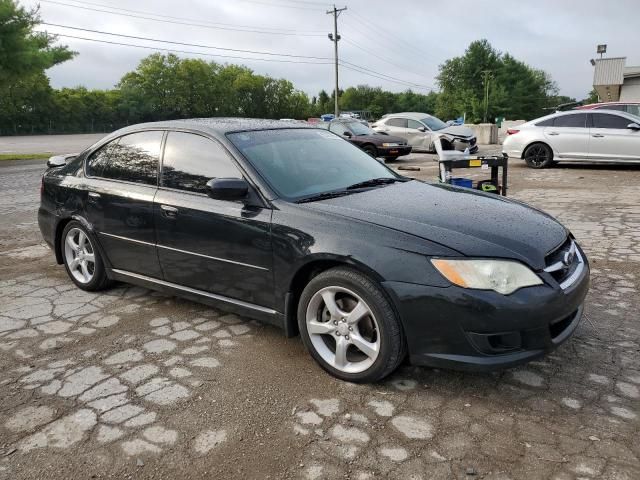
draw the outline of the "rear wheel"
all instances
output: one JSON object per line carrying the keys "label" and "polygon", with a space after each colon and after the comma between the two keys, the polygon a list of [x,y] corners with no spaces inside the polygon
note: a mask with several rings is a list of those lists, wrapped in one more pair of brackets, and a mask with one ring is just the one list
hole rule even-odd
{"label": "rear wheel", "polygon": [[405,356],[405,344],[400,323],[389,301],[379,287],[367,277],[356,271],[345,268],[334,268],[320,274],[312,279],[302,293],[298,307],[298,319],[300,332],[306,348],[323,369],[340,379],[358,383],[378,381],[393,372]]}
{"label": "rear wheel", "polygon": [[362,150],[369,155],[375,158],[378,156],[376,147],[372,145],[366,145],[362,147]]}
{"label": "rear wheel", "polygon": [[551,149],[548,145],[541,143],[535,143],[526,148],[524,155],[525,161],[529,167],[537,169],[546,168],[551,166],[554,164],[553,157],[553,153]]}
{"label": "rear wheel", "polygon": [[105,270],[104,263],[100,255],[92,241],[86,229],[81,223],[74,220],[68,223],[64,229],[62,235],[62,242],[63,258],[66,270],[72,281],[81,289],[88,291],[96,291],[106,288],[110,283]]}

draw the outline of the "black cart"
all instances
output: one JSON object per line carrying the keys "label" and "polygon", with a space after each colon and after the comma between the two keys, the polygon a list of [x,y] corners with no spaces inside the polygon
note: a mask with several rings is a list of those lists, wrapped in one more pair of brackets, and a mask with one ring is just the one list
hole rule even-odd
{"label": "black cart", "polygon": [[[477,156],[461,159],[455,159],[439,160],[439,177],[441,182],[451,184],[452,172],[453,168],[475,168],[490,169],[491,173],[491,184],[496,187],[499,193],[506,197],[507,192],[508,157],[505,153],[501,155],[487,156]],[[499,169],[502,168],[502,182],[500,185],[499,176]]]}

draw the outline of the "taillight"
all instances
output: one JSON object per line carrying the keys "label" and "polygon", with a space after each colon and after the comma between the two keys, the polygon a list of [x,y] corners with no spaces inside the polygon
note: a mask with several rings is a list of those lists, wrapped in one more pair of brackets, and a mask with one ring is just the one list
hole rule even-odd
{"label": "taillight", "polygon": [[521,130],[515,129],[508,129],[507,132],[508,135],[512,135],[516,134]]}

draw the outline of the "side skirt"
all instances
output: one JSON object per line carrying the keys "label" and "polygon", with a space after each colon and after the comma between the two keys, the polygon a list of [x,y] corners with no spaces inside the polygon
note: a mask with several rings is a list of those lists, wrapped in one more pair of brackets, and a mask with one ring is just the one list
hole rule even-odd
{"label": "side skirt", "polygon": [[240,315],[257,319],[281,328],[285,327],[284,315],[276,310],[235,299],[165,281],[139,274],[118,269],[111,269],[111,273],[110,277],[115,280],[140,286],[165,293],[182,297]]}

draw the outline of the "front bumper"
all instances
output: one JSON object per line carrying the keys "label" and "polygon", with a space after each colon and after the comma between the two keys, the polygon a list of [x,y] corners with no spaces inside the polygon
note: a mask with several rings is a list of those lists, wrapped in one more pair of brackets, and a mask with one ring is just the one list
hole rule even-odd
{"label": "front bumper", "polygon": [[378,152],[378,156],[385,157],[397,157],[407,155],[411,153],[412,147],[408,145],[402,145],[404,146],[392,147],[385,147],[381,146],[377,147]]}
{"label": "front bumper", "polygon": [[397,282],[384,282],[384,287],[391,296],[400,314],[408,345],[411,364],[475,371],[487,371],[515,366],[535,359],[554,349],[568,339],[578,326],[582,316],[584,300],[589,286],[589,269],[587,263],[580,276],[566,291],[546,279],[544,285],[520,289],[510,295],[502,295],[492,291],[474,290],[451,286],[443,288]]}

